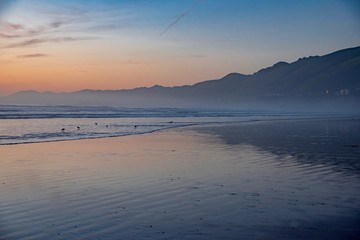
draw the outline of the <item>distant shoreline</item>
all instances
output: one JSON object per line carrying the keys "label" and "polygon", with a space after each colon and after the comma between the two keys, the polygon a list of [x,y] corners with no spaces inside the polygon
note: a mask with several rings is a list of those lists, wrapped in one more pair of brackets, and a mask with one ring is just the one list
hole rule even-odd
{"label": "distant shoreline", "polygon": [[206,127],[228,125],[226,126],[233,125],[244,124],[273,122],[286,121],[325,121],[323,120],[329,121],[329,120],[333,121],[356,120],[360,120],[360,115],[348,115],[343,114],[339,116],[340,115],[333,116],[335,115],[319,116],[289,116],[289,118],[283,118],[261,119],[245,120],[241,121],[237,120],[225,122],[217,122],[195,123],[178,126],[171,126],[164,128],[146,132],[133,133],[120,135],[114,135],[94,137],[88,137],[69,139],[50,140],[25,142],[13,143],[0,143],[0,147],[3,146],[7,146],[24,145],[31,144],[50,143],[54,142],[75,141],[112,138],[132,136],[149,134],[157,132],[161,132],[170,131],[176,129],[183,129],[195,127]]}

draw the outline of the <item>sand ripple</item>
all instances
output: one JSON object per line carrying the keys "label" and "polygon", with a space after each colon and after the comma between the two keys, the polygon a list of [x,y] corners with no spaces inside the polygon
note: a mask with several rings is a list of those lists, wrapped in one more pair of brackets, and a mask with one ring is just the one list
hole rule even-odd
{"label": "sand ripple", "polygon": [[[0,167],[1,192],[0,205],[0,239],[201,239],[338,239],[350,239],[360,233],[359,225],[360,207],[360,174],[353,168],[346,168],[340,160],[340,166],[326,163],[326,159],[345,157],[341,152],[336,155],[323,152],[312,163],[309,157],[305,160],[292,151],[277,150],[246,142],[226,143],[219,133],[232,130],[228,127],[213,127],[217,134],[208,134],[205,129],[180,129],[145,135],[116,138],[10,146],[1,146],[0,151],[1,158]],[[310,156],[311,152],[303,151],[303,155]]]}

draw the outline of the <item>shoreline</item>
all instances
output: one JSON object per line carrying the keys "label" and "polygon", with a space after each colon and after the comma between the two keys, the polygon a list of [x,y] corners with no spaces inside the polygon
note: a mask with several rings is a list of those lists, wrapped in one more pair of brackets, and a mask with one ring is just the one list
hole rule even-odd
{"label": "shoreline", "polygon": [[342,115],[340,116],[323,116],[325,117],[317,116],[305,116],[301,117],[297,116],[297,117],[292,116],[289,118],[284,118],[262,119],[242,120],[238,120],[223,122],[217,122],[191,123],[186,125],[178,126],[172,126],[160,129],[158,129],[146,132],[136,133],[132,133],[120,135],[114,135],[95,137],[88,137],[68,139],[50,140],[33,141],[25,142],[0,143],[0,147],[3,146],[21,145],[28,144],[49,143],[53,142],[74,141],[78,140],[97,139],[115,138],[120,137],[124,137],[136,135],[141,135],[164,131],[168,131],[172,129],[185,128],[189,128],[197,126],[211,126],[233,124],[246,124],[258,122],[264,122],[264,123],[268,122],[289,121],[320,121],[324,120],[329,121],[335,121],[356,120],[360,120],[360,115]]}

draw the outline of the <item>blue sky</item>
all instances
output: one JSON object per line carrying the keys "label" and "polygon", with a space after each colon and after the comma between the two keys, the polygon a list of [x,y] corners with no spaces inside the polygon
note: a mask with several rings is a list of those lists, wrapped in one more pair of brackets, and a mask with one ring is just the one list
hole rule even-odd
{"label": "blue sky", "polygon": [[[85,88],[116,89],[159,84],[167,86],[190,84],[203,80],[218,78],[230,72],[238,72],[250,74],[262,68],[270,66],[279,61],[295,61],[301,57],[312,55],[322,55],[341,49],[360,45],[360,2],[352,0],[304,0],[300,1],[260,0],[121,0],[86,1],[80,0],[52,1],[48,0],[2,0],[0,4],[0,72],[0,87],[4,93],[31,87],[40,90],[69,91]],[[61,85],[60,72],[69,82]],[[48,72],[41,72],[45,63],[48,68]]]}

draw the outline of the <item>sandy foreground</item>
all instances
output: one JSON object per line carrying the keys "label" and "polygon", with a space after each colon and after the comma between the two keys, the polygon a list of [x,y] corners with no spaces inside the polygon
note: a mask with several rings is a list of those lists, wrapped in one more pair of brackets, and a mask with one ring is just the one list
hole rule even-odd
{"label": "sandy foreground", "polygon": [[0,146],[0,239],[207,239],[353,239],[360,234],[360,149],[354,145],[360,143],[360,125],[358,121],[283,121],[271,122],[213,125],[199,127],[178,128],[149,134],[124,137],[4,146]]}

